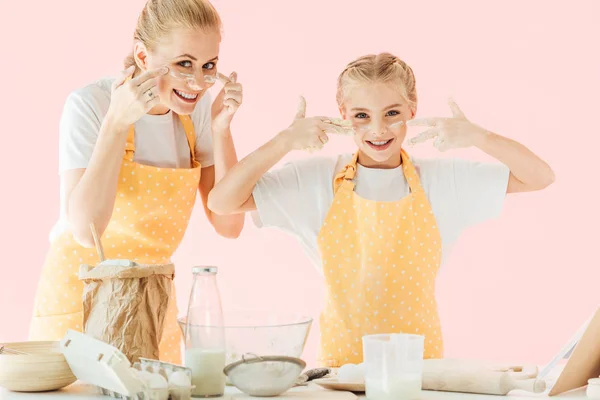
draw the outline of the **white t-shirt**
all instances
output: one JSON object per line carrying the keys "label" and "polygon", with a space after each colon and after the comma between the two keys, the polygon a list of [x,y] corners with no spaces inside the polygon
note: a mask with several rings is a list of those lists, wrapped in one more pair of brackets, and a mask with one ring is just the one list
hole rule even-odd
{"label": "white t-shirt", "polygon": [[[74,169],[87,168],[97,140],[102,122],[109,108],[111,96],[111,88],[114,78],[103,78],[94,83],[74,91],[68,97],[64,105],[59,128],[59,173]],[[141,164],[170,168],[187,168],[191,167],[190,151],[186,135],[178,116],[171,111],[163,115],[145,115],[134,124],[135,134],[135,148],[134,161]],[[211,126],[211,98],[207,92],[199,101],[191,115],[196,134],[195,155],[203,168],[214,165]],[[66,216],[61,212],[61,217],[50,233],[50,241],[68,227]],[[61,211],[65,200],[61,194]]]}
{"label": "white t-shirt", "polygon": [[[276,227],[294,235],[300,242],[304,250],[318,270],[323,270],[317,243],[317,236],[333,200],[333,178],[352,158],[352,154],[345,154],[333,158],[315,157],[289,163],[278,169],[269,172],[260,179],[252,193],[258,210],[252,214],[257,227]],[[447,257],[452,246],[465,229],[476,224],[499,216],[505,197],[510,171],[504,164],[475,162],[458,159],[413,159],[413,163],[417,169],[424,190],[432,207],[442,238],[442,265]],[[376,201],[395,201],[409,195],[409,187],[401,166],[393,169],[372,169],[358,165],[355,181],[355,191],[361,197]]]}

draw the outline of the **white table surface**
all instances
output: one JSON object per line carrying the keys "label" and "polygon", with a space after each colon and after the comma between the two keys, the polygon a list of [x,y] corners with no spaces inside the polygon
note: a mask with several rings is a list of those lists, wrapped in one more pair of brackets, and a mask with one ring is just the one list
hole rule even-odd
{"label": "white table surface", "polygon": [[[111,399],[107,396],[103,396],[97,388],[93,386],[76,382],[76,383],[59,391],[40,393],[20,393],[10,392],[0,388],[0,399],[5,400],[25,400],[29,399],[52,400],[72,400]],[[503,397],[506,397],[512,400],[524,400],[541,399],[550,398],[545,394],[536,394],[518,391],[511,392],[508,396],[482,395],[427,391],[422,391],[421,400],[456,400],[460,399],[465,400],[497,400]],[[585,394],[584,388],[551,398],[587,398]],[[235,388],[227,387],[225,396],[221,398],[222,400],[232,399],[236,393],[240,393]],[[358,399],[365,399],[365,395],[359,395]],[[271,399],[276,400],[277,397]]]}
{"label": "white table surface", "polygon": [[[558,396],[549,397],[547,394],[561,373],[564,366],[560,364],[551,370],[545,379],[547,386],[546,392],[537,394],[518,390],[513,391],[506,396],[469,394],[463,393],[440,392],[434,391],[422,391],[421,400],[497,400],[504,398],[512,400],[528,400],[574,398],[587,399],[585,388],[578,389]],[[111,397],[102,395],[100,389],[94,386],[79,381],[61,390],[41,393],[24,393],[10,392],[0,387],[0,400],[26,400],[30,399],[51,400],[72,400],[111,399]],[[233,400],[242,392],[231,386],[226,386],[225,395],[220,398],[214,398],[211,400]],[[300,387],[291,389],[291,391],[320,390],[324,389],[314,383],[307,387]],[[357,393],[358,399],[365,400],[366,398],[364,394]],[[277,400],[277,396],[269,399]],[[244,400],[249,399],[245,395]]]}

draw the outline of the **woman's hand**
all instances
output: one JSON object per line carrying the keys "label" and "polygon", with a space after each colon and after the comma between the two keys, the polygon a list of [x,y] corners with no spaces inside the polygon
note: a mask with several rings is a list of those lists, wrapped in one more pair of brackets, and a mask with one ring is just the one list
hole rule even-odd
{"label": "woman's hand", "polygon": [[407,126],[426,126],[431,128],[419,134],[408,140],[409,145],[414,145],[432,139],[434,140],[434,147],[443,152],[452,149],[471,147],[477,143],[477,141],[486,135],[487,131],[479,126],[472,123],[468,120],[455,102],[450,98],[449,103],[453,116],[452,118],[428,118],[416,119],[407,121]]}
{"label": "woman's hand", "polygon": [[108,112],[106,117],[115,125],[122,129],[126,129],[137,121],[151,109],[160,103],[157,86],[158,78],[168,72],[168,68],[164,67],[144,72],[140,75],[127,81],[132,75],[134,71],[133,66],[123,72],[120,77],[116,79],[112,86],[111,100]]}
{"label": "woman's hand", "polygon": [[243,88],[241,84],[237,82],[237,72],[232,72],[229,78],[220,73],[217,74],[217,77],[224,85],[222,89],[215,99],[212,106],[212,131],[218,133],[226,132],[229,130],[231,122],[235,114],[243,102]]}
{"label": "woman's hand", "polygon": [[338,119],[323,117],[314,117],[306,118],[306,102],[305,98],[301,96],[295,118],[292,124],[286,129],[279,134],[284,138],[290,150],[306,150],[311,152],[316,150],[320,150],[328,141],[328,134],[347,134],[352,131],[352,125],[350,121],[342,121]]}

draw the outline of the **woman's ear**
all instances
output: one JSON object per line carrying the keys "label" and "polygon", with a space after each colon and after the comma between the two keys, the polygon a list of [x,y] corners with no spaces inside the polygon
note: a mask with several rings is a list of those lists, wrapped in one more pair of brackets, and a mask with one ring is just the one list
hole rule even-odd
{"label": "woman's ear", "polygon": [[134,45],[134,51],[133,53],[135,62],[137,66],[140,70],[147,70],[147,59],[148,53],[146,48],[144,44],[140,42],[136,42]]}

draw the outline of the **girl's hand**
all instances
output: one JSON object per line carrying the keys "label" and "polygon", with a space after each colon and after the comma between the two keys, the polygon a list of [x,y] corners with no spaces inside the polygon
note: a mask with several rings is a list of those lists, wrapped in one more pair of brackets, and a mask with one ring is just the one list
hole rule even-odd
{"label": "girl's hand", "polygon": [[292,124],[285,130],[281,134],[286,140],[287,145],[293,150],[306,150],[311,152],[316,150],[320,150],[328,141],[328,134],[340,133],[347,134],[347,131],[351,130],[351,122],[343,123],[334,118],[322,117],[312,117],[306,118],[306,102],[305,98],[301,96],[295,118]]}
{"label": "girl's hand", "polygon": [[407,121],[407,126],[426,126],[431,128],[419,134],[408,140],[409,145],[414,145],[432,139],[434,140],[434,147],[443,152],[452,149],[464,148],[473,146],[478,138],[487,132],[483,128],[470,122],[454,101],[450,98],[449,103],[453,116],[452,118],[445,118],[441,117],[416,119]]}

